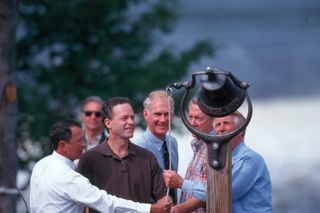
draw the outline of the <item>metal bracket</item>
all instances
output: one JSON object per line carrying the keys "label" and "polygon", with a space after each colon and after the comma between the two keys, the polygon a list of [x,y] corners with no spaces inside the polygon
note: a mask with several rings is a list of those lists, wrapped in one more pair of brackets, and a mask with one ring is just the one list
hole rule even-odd
{"label": "metal bracket", "polygon": [[212,142],[214,143],[207,143],[208,155],[208,163],[212,169],[218,170],[224,168],[226,160],[227,150],[227,142],[220,143],[216,142]]}

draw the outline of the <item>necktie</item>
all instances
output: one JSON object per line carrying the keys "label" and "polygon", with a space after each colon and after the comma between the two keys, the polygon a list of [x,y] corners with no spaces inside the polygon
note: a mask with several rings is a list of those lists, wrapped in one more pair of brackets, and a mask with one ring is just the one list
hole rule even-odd
{"label": "necktie", "polygon": [[[163,152],[164,162],[165,168],[166,170],[170,169],[169,158],[169,153],[166,141],[164,139],[163,144]],[[172,198],[174,204],[176,204],[176,194],[174,189],[170,189],[169,192],[169,194]]]}
{"label": "necktie", "polygon": [[170,169],[169,162],[169,153],[166,141],[163,141],[163,152],[164,162],[165,168],[166,170]]}

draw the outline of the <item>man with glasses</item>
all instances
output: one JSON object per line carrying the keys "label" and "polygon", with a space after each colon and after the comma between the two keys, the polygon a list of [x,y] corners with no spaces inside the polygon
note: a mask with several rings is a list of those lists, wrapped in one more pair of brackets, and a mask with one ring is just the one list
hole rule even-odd
{"label": "man with glasses", "polygon": [[81,106],[81,120],[85,134],[86,145],[85,150],[86,151],[94,147],[105,140],[107,136],[107,133],[103,124],[102,119],[101,108],[104,102],[99,96],[88,96],[83,102]]}

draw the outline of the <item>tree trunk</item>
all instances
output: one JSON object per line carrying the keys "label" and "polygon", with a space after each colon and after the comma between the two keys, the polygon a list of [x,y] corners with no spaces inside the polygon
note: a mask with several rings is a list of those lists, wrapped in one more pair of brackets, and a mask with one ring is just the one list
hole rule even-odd
{"label": "tree trunk", "polygon": [[16,24],[17,0],[1,0],[0,3],[0,213],[5,212],[16,212],[16,197],[14,190],[16,181],[17,169],[16,142],[16,135],[17,113],[18,113],[17,106],[17,101],[14,71],[15,67],[15,40]]}

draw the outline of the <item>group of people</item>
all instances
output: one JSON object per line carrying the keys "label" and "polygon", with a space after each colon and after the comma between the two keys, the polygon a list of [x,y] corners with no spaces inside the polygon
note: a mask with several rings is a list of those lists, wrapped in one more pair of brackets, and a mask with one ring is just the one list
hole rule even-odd
{"label": "group of people", "polygon": [[[31,212],[156,212],[206,212],[207,145],[194,134],[191,146],[194,152],[184,178],[178,174],[179,154],[177,139],[168,133],[169,125],[174,116],[174,100],[165,91],[157,90],[150,93],[143,103],[143,116],[146,122],[146,129],[142,135],[134,141],[131,141],[135,128],[135,114],[129,99],[124,97],[114,97],[104,101],[99,96],[91,96],[85,99],[81,107],[81,124],[73,120],[65,120],[56,122],[50,130],[50,139],[53,150],[52,154],[42,159],[34,166],[31,177],[30,200]],[[245,145],[244,140],[245,130],[231,140],[232,152],[232,212],[272,212],[271,201],[271,183],[269,173],[263,158]],[[244,117],[237,112],[222,118],[213,118],[202,112],[197,103],[197,98],[192,98],[189,104],[189,121],[196,129],[209,134],[221,134],[234,130],[244,121]],[[179,194],[177,189],[181,189],[181,194]]]}

